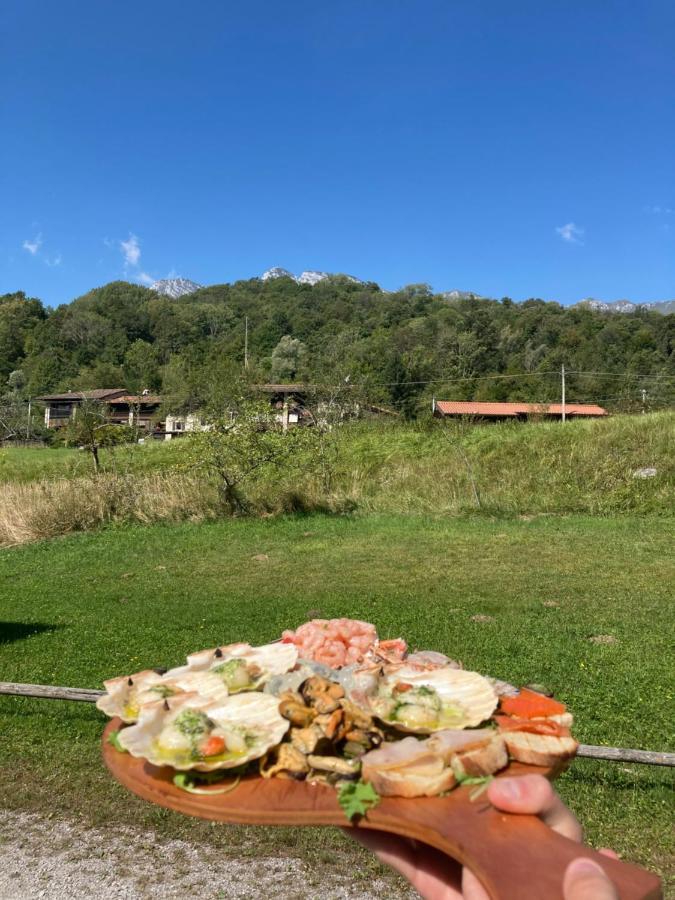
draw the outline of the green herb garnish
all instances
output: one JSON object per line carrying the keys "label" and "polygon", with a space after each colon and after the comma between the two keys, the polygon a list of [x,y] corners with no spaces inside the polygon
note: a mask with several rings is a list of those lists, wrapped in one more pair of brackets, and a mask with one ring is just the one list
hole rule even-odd
{"label": "green herb garnish", "polygon": [[238,785],[241,779],[240,775],[236,776],[233,782],[224,786],[220,789],[208,789],[200,785],[208,785],[217,784],[222,781],[224,777],[222,771],[206,773],[197,773],[193,771],[185,771],[174,774],[173,783],[179,788],[193,794],[225,794],[235,789]]}
{"label": "green herb garnish", "polygon": [[171,688],[165,685],[154,685],[148,689],[150,692],[155,693],[162,698],[165,699],[174,695],[175,691]]}
{"label": "green herb garnish", "polygon": [[338,789],[338,800],[348,820],[352,821],[355,817],[365,815],[368,809],[375,807],[380,801],[380,797],[371,784],[360,781],[355,782],[343,782]]}
{"label": "green herb garnish", "polygon": [[199,710],[185,709],[175,719],[174,724],[177,730],[182,734],[188,737],[196,738],[201,736],[213,727],[213,723],[205,713]]}
{"label": "green herb garnish", "polygon": [[480,776],[470,776],[455,772],[456,779],[459,785],[464,786],[477,786],[469,795],[470,802],[472,802],[483,793],[494,779],[494,775]]}
{"label": "green herb garnish", "polygon": [[115,730],[110,732],[107,739],[108,743],[112,746],[118,751],[124,753],[128,752],[124,748],[119,741],[119,730]]}

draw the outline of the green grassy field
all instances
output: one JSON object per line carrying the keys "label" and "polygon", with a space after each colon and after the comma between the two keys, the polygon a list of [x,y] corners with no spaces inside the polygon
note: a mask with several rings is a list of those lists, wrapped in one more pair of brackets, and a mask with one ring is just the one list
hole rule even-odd
{"label": "green grassy field", "polygon": [[[0,447],[0,483],[27,483],[43,479],[71,478],[91,475],[93,471],[92,455],[76,448],[54,447]],[[111,448],[103,448],[100,453],[103,469],[142,472],[162,470],[172,466],[180,451],[179,442],[150,441],[143,445],[121,445]]]}
{"label": "green grassy field", "polygon": [[[188,651],[233,640],[268,641],[310,617],[347,615],[375,622],[382,636],[405,635],[413,647],[436,648],[474,668],[518,683],[544,682],[569,704],[576,717],[575,733],[582,742],[663,750],[672,748],[672,555],[673,519],[662,518],[529,517],[514,519],[373,516],[355,518],[318,516],[238,521],[204,525],[113,529],[10,549],[0,553],[2,680],[95,687],[111,675],[178,663]],[[0,790],[4,807],[45,810],[115,827],[130,821],[157,827],[167,833],[208,840],[233,853],[259,852],[263,846],[325,866],[350,863],[367,875],[374,865],[337,831],[219,828],[181,818],[138,801],[112,782],[100,764],[98,743],[104,718],[85,704],[0,698]],[[560,791],[585,824],[592,844],[612,846],[631,859],[663,873],[672,865],[671,772],[662,769],[578,760],[559,782]]]}

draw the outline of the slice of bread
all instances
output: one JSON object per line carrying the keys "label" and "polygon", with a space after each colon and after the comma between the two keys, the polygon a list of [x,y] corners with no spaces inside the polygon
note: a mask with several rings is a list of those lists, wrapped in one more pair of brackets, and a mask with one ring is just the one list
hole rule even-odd
{"label": "slice of bread", "polygon": [[428,796],[436,796],[454,787],[456,781],[455,776],[451,768],[446,768],[441,773],[434,775],[424,775],[412,774],[405,771],[395,771],[391,770],[381,771],[375,769],[365,770],[361,773],[364,781],[370,782],[380,796],[390,796],[410,798]]}
{"label": "slice of bread", "polygon": [[505,732],[503,736],[509,756],[516,761],[539,766],[551,766],[575,755],[578,744],[572,737],[559,737],[547,735],[540,735],[524,732]]}
{"label": "slice of bread", "polygon": [[547,721],[553,721],[562,727],[569,728],[573,725],[573,714],[566,712],[561,714],[553,715],[546,717],[534,717],[530,720],[534,722]]}
{"label": "slice of bread", "polygon": [[508,756],[503,736],[494,732],[492,738],[480,746],[457,754],[453,757],[451,765],[455,773],[460,779],[467,776],[476,777],[491,775],[495,773],[506,766],[508,762]]}

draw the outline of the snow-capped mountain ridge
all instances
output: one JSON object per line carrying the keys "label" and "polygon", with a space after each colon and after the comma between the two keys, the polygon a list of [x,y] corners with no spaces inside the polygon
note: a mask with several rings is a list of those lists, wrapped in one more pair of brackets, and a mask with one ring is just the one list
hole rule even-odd
{"label": "snow-capped mountain ridge", "polygon": [[150,289],[155,291],[160,294],[174,299],[195,292],[203,286],[189,279],[178,277],[158,280],[150,285]]}
{"label": "snow-capped mountain ridge", "polygon": [[[573,305],[598,312],[619,314],[630,313],[640,309],[651,310],[665,315],[675,312],[675,300],[635,302],[624,299],[613,301],[605,301],[590,297],[584,299]],[[259,276],[260,280],[265,281],[281,278],[288,278],[298,284],[312,286],[328,279],[343,279],[355,284],[364,284],[363,281],[353,276],[341,273],[331,273],[315,270],[306,270],[297,275],[282,267],[272,267]],[[204,286],[184,277],[173,277],[156,281],[150,285],[150,289],[164,296],[174,299],[191,294]],[[434,292],[438,296],[450,301],[456,301],[474,299],[485,299],[473,291],[454,290]],[[392,293],[383,289],[382,293]]]}
{"label": "snow-capped mountain ridge", "polygon": [[307,284],[312,286],[324,280],[331,278],[343,278],[355,284],[361,284],[364,282],[351,275],[340,273],[330,273],[314,270],[305,270],[298,277],[287,269],[280,267],[272,267],[264,272],[260,277],[262,281],[266,281],[278,278],[287,277],[299,284]]}
{"label": "snow-capped mountain ridge", "polygon": [[624,313],[630,313],[640,309],[645,309],[652,310],[666,314],[671,312],[675,312],[675,301],[638,302],[636,303],[625,299],[621,299],[616,301],[604,301],[593,298],[585,298],[574,305],[584,307],[601,312]]}
{"label": "snow-capped mountain ridge", "polygon": [[441,296],[448,300],[484,299],[481,296],[473,292],[467,291],[463,291],[458,289],[454,289],[449,291],[441,292],[440,295]]}

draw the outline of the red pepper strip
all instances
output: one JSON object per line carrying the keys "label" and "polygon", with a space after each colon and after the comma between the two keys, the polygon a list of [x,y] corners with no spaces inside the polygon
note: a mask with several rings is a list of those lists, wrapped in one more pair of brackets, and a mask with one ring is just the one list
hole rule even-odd
{"label": "red pepper strip", "polygon": [[498,726],[500,732],[526,732],[535,734],[555,736],[559,737],[569,734],[569,730],[556,722],[549,719],[533,720],[500,715],[495,715],[494,719]]}
{"label": "red pepper strip", "polygon": [[513,716],[527,719],[560,715],[566,711],[565,705],[557,701],[527,689],[522,689],[516,697],[502,697],[499,711]]}

